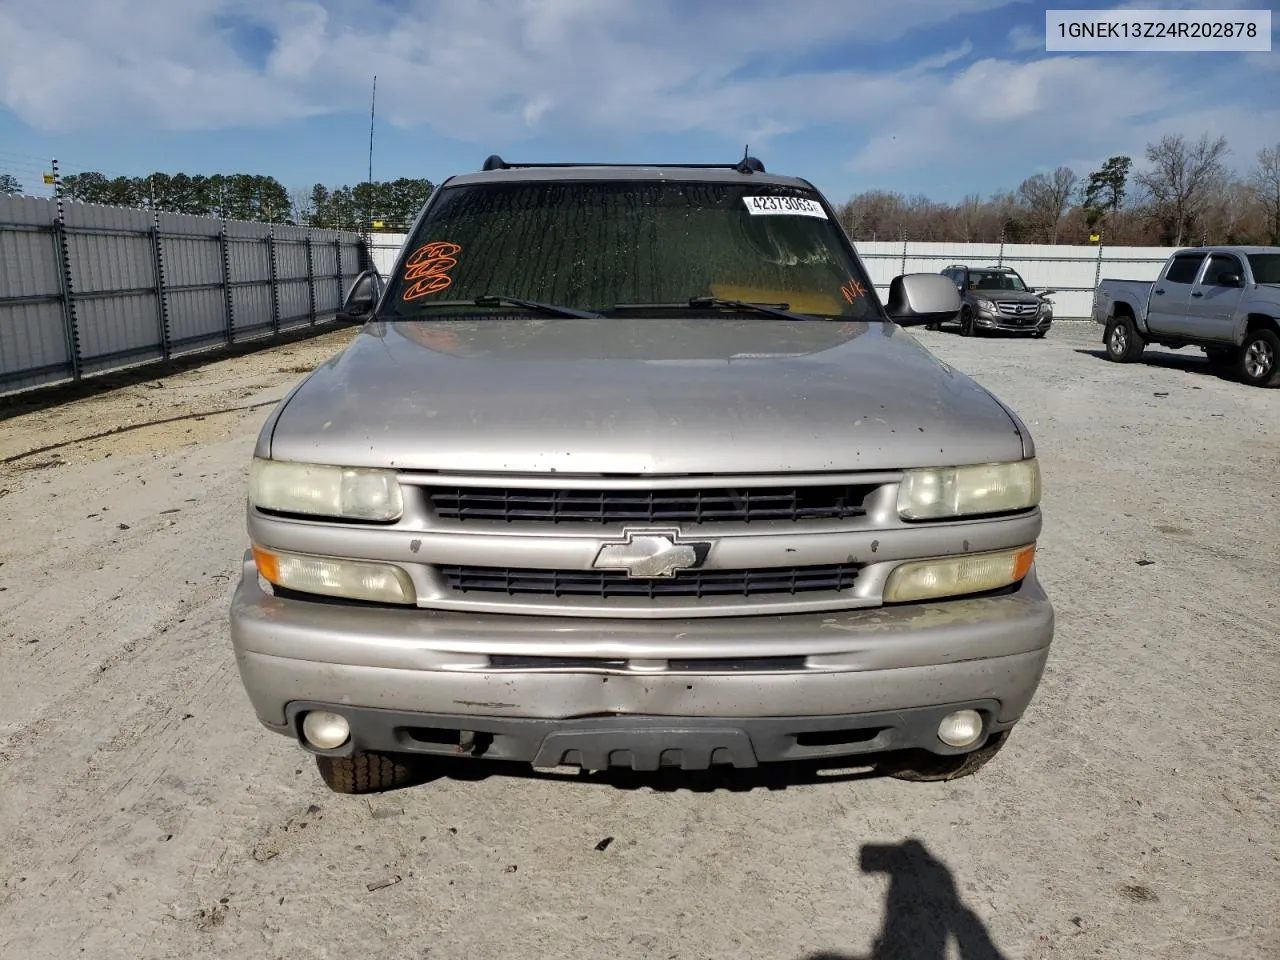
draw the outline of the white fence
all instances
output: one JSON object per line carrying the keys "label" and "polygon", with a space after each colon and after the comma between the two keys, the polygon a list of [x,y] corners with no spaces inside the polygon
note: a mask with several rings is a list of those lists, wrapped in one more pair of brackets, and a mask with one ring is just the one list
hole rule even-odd
{"label": "white fence", "polygon": [[[901,273],[938,272],[952,264],[1013,266],[1032,288],[1058,290],[1053,297],[1056,319],[1079,319],[1091,316],[1093,293],[1100,278],[1154,280],[1173,249],[1156,247],[1111,247],[1035,244],[957,243],[883,241],[854,241],[881,296],[885,296],[891,279]],[[374,234],[372,238],[372,258],[379,272],[388,277],[405,240],[405,234]]]}

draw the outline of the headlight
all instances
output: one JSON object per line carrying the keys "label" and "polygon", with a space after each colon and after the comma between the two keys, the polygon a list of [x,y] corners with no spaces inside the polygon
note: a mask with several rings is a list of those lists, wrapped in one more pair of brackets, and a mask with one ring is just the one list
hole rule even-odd
{"label": "headlight", "polygon": [[923,561],[913,561],[899,565],[889,575],[883,593],[884,603],[901,603],[990,591],[1015,583],[1026,577],[1032,566],[1035,544],[1021,548]]}
{"label": "headlight", "polygon": [[394,565],[376,562],[325,558],[270,551],[254,546],[252,551],[258,572],[273,585],[301,592],[352,599],[404,604],[416,604],[416,594],[411,580],[404,570]]}
{"label": "headlight", "polygon": [[1041,479],[1037,459],[1030,458],[1020,461],[966,466],[907,470],[899,487],[897,506],[900,517],[910,520],[924,520],[999,513],[1027,509],[1039,504],[1041,493]]}
{"label": "headlight", "polygon": [[980,311],[984,311],[994,313],[996,309],[994,302],[989,300],[979,299],[975,301],[976,305]]}
{"label": "headlight", "polygon": [[251,466],[249,500],[256,508],[276,512],[375,521],[393,521],[401,516],[403,508],[402,496],[395,471],[378,469],[345,467],[254,458]]}

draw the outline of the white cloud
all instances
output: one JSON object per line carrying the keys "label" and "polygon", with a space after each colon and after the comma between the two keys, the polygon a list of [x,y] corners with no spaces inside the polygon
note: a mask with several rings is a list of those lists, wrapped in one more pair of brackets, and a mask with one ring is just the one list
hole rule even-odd
{"label": "white cloud", "polygon": [[1010,52],[1016,53],[1037,50],[1044,50],[1046,46],[1046,37],[1042,32],[1034,30],[1024,25],[1018,25],[1010,30],[1007,36],[1007,46]]}
{"label": "white cloud", "polygon": [[[1252,156],[1280,122],[1262,93],[1252,100],[1185,81],[1186,58],[1153,56],[1017,56],[1043,47],[1043,35],[1030,27],[970,40],[887,71],[809,68],[812,53],[847,47],[854,65],[858,54],[942,25],[965,26],[971,14],[1018,4],[1019,0],[924,0],[887,4],[880,0],[738,0],[729,8],[679,0],[53,0],[0,0],[0,100],[32,128],[82,133],[125,126],[141,135],[155,129],[200,130],[272,124],[326,113],[367,110],[370,75],[377,73],[379,117],[403,127],[426,126],[445,137],[489,143],[542,134],[696,134],[740,138],[753,144],[820,126],[837,126],[868,138],[851,162],[853,171],[868,174],[926,169],[950,158],[974,170],[988,154],[1027,165],[1126,152],[1138,159],[1146,141],[1170,130],[1196,135],[1208,123],[1228,136],[1238,156]],[[1272,54],[1232,61],[1263,90],[1278,59]],[[238,46],[236,26],[255,25],[276,40],[253,56]],[[973,62],[975,44],[986,41],[986,57]]]}
{"label": "white cloud", "polygon": [[[1235,97],[1223,98],[1205,81],[1192,85],[1179,72],[1177,58],[1082,55],[1046,57],[1028,62],[986,58],[952,75],[930,75],[912,79],[898,90],[896,98],[883,102],[880,127],[850,161],[851,171],[872,175],[933,168],[953,156],[959,166],[971,169],[975,156],[1003,160],[1011,151],[1034,174],[1038,157],[1050,168],[1070,157],[1104,158],[1122,153],[1134,157],[1136,169],[1144,167],[1144,146],[1166,133],[1225,135],[1232,148],[1231,160],[1247,166],[1260,146],[1275,139],[1274,131],[1280,129],[1280,108]],[[1071,165],[1084,176],[1095,164]]]}
{"label": "white cloud", "polygon": [[[678,130],[706,123],[728,131],[789,129],[793,125],[775,94],[767,97],[772,107],[751,103],[748,93],[795,88],[784,76],[804,67],[805,55],[819,45],[847,43],[852,51],[1016,0],[925,0],[884,6],[874,0],[739,1],[731,10],[676,0],[247,0],[57,0],[56,4],[0,0],[0,100],[36,129],[78,131],[130,122],[137,128],[199,129],[235,124],[267,124],[320,113],[363,108],[371,73],[378,73],[380,109],[389,121],[404,125],[430,124],[446,135],[480,139],[528,126],[585,125],[601,130]],[[236,47],[227,17],[267,29],[277,37],[264,66],[252,64]],[[920,66],[937,69],[970,52],[967,44]]]}

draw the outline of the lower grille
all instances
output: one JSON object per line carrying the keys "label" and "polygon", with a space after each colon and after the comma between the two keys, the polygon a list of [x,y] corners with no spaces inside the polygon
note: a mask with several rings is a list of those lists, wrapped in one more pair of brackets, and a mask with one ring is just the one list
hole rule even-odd
{"label": "lower grille", "polygon": [[846,591],[855,585],[859,567],[847,564],[730,570],[683,571],[672,578],[629,578],[625,572],[504,568],[452,565],[438,567],[450,589],[458,593],[482,593],[555,597],[628,598],[655,599],[665,597],[758,597]]}
{"label": "lower grille", "polygon": [[840,484],[836,485],[732,489],[728,488],[704,488],[661,490],[614,489],[564,489],[453,487],[429,487],[426,492],[435,515],[441,519],[463,521],[568,523],[573,522],[599,523],[654,522],[692,524],[724,522],[801,521],[860,518],[866,514],[865,499],[877,488],[873,485]]}

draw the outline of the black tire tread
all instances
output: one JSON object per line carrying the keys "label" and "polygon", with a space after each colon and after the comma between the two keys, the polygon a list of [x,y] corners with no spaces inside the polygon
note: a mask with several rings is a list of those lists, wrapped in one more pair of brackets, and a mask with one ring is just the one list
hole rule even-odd
{"label": "black tire tread", "polygon": [[318,770],[326,785],[334,792],[345,794],[362,794],[375,793],[411,785],[417,782],[420,774],[420,766],[413,758],[371,751],[358,751],[348,757],[336,757],[319,755],[315,757]]}
{"label": "black tire tread", "polygon": [[982,747],[964,754],[943,756],[921,751],[913,751],[896,759],[888,764],[886,771],[892,778],[913,782],[945,782],[972,775],[990,762],[1002,748],[1007,739],[1009,730],[994,732]]}

